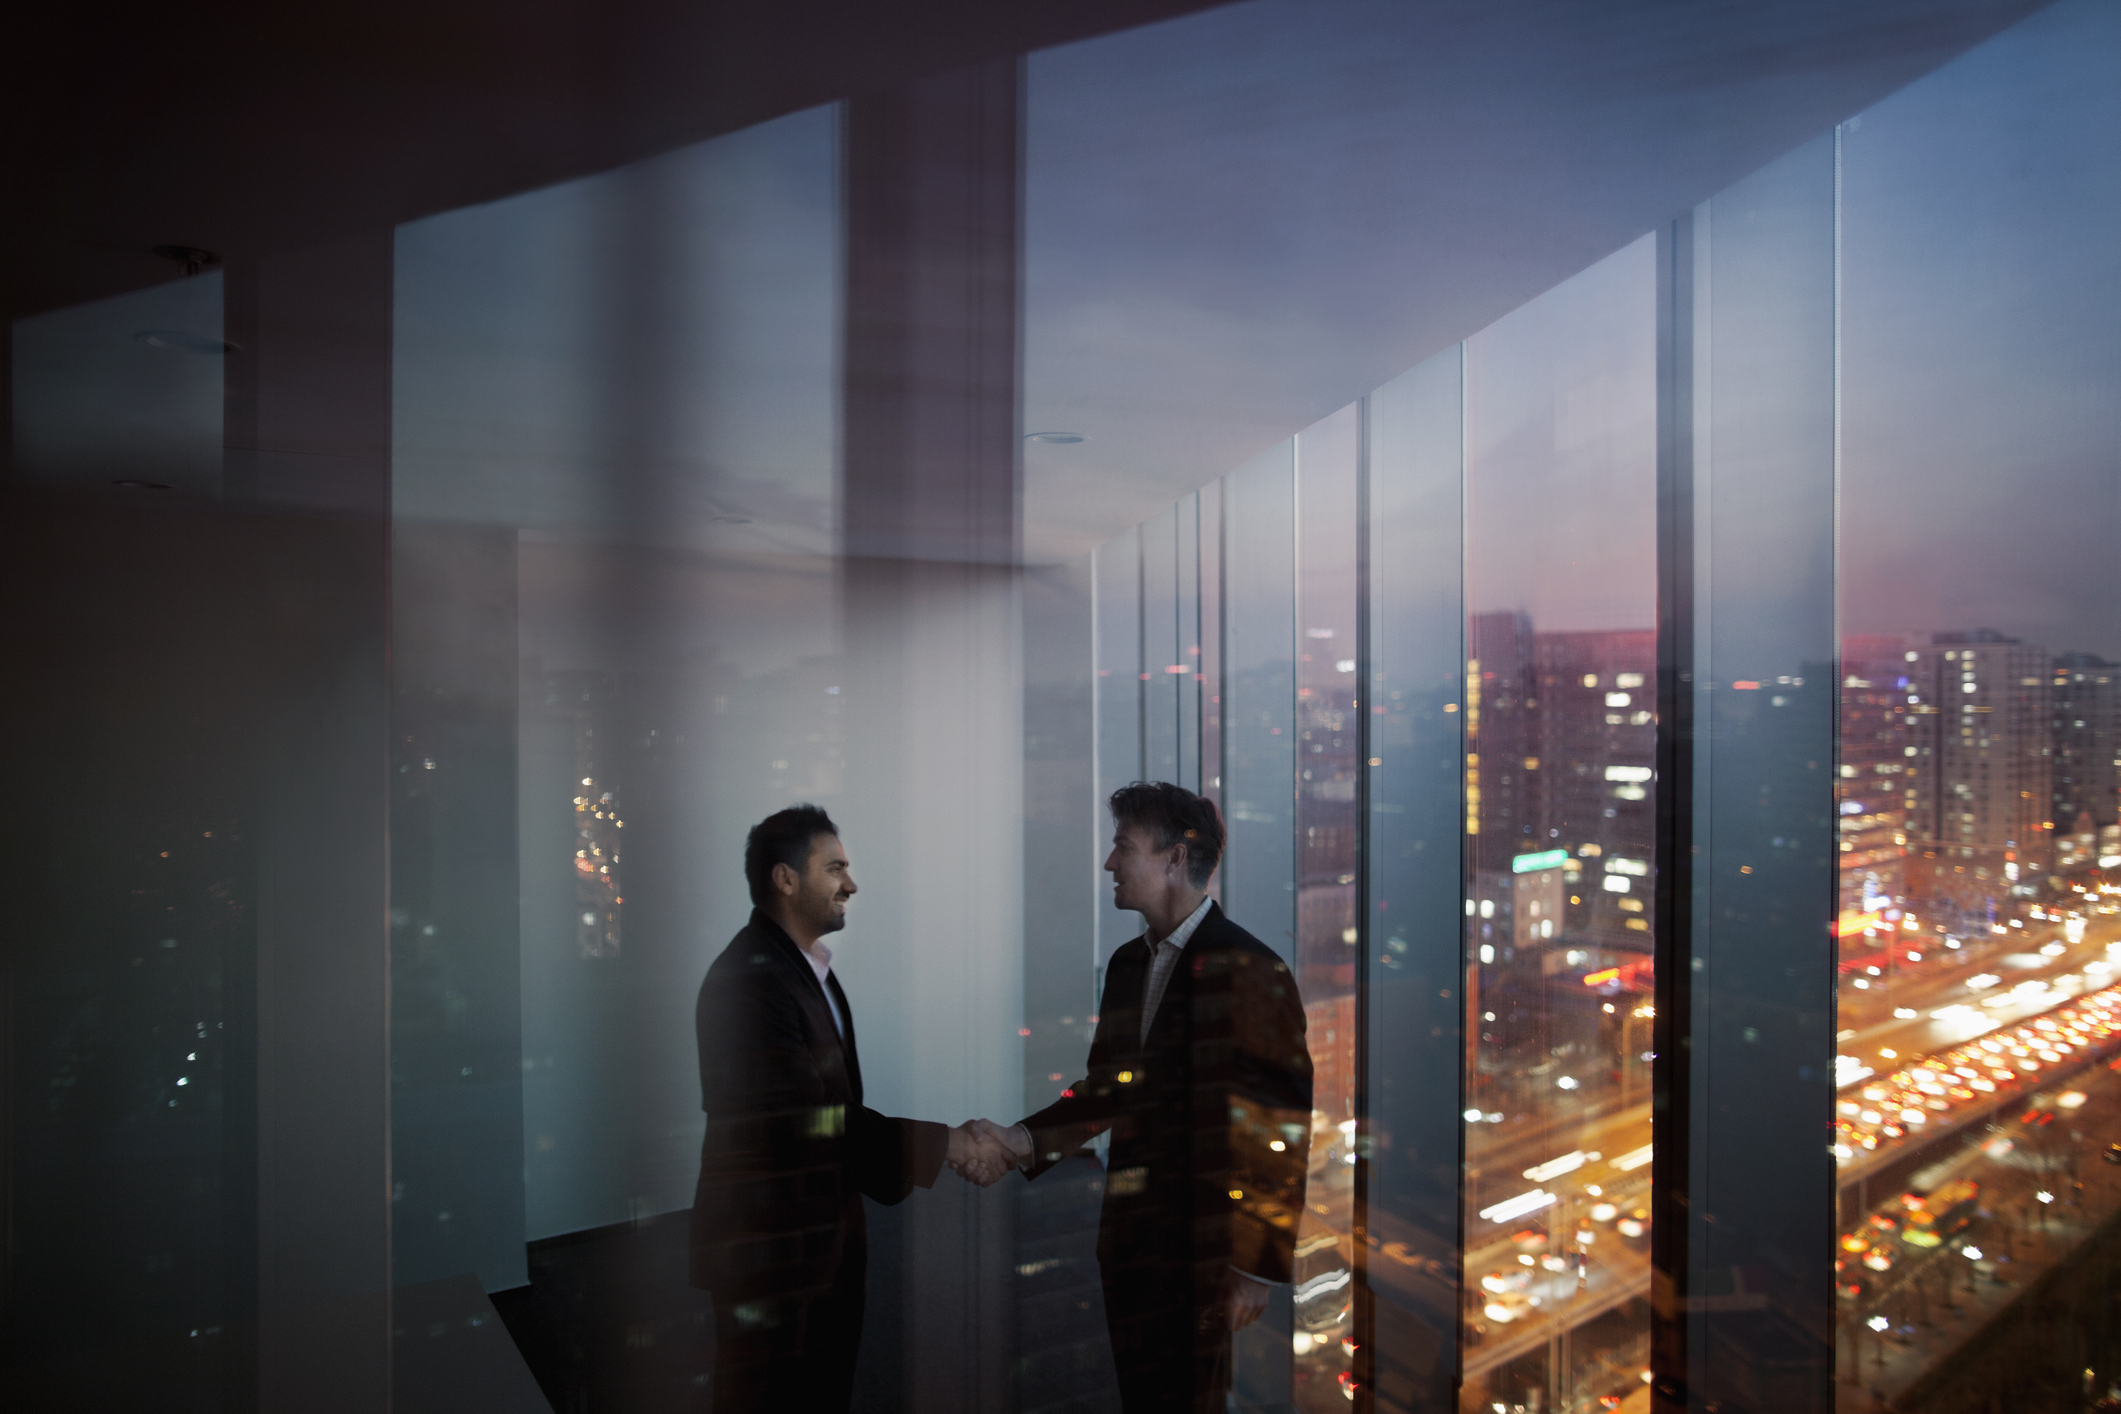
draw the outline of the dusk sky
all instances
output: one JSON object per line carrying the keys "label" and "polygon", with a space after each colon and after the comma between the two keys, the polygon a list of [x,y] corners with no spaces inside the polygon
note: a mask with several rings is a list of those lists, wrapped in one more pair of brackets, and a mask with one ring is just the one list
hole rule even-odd
{"label": "dusk sky", "polygon": [[2121,8],[2099,0],[2064,0],[1849,123],[1844,142],[1842,619],[1845,633],[1989,627],[2065,649],[2121,656],[2121,379],[2121,189]]}
{"label": "dusk sky", "polygon": [[[2066,0],[1848,118],[1843,128],[1841,621],[1845,633],[1910,633],[1989,627],[2049,644],[2121,657],[2121,590],[2113,552],[2121,532],[2121,242],[2112,237],[2121,215],[2121,10],[2097,0]],[[1644,236],[1473,333],[1467,344],[1468,604],[1472,611],[1524,608],[1543,629],[1645,626],[1654,620],[1654,241]],[[1032,133],[1031,402],[1046,395],[1042,311],[1062,278],[1042,220],[1050,131]],[[1100,443],[1032,466],[1032,513],[1051,512],[1067,479],[1102,484],[1113,448]],[[1220,342],[1201,374],[1272,361],[1243,338]],[[1326,158],[1340,160],[1327,105],[1298,125]],[[1140,152],[1109,144],[1092,164],[1110,173],[1142,160]],[[1073,53],[1037,73],[1076,83]],[[1377,98],[1367,116],[1397,112]],[[1052,407],[1032,419],[1077,416]],[[1058,119],[1064,103],[1032,110]]]}
{"label": "dusk sky", "polygon": [[[1842,623],[1845,633],[1915,633],[1988,627],[2064,650],[2121,653],[2121,361],[2121,93],[2112,71],[2121,47],[2121,10],[2068,0],[1856,117],[1844,127]],[[1475,334],[1468,346],[1468,609],[1525,609],[1542,630],[1648,625],[1654,617],[1653,243],[1645,239]]]}
{"label": "dusk sky", "polygon": [[1539,630],[1641,628],[1656,622],[1655,239],[1646,236],[1468,340],[1466,363],[1467,602],[1470,613],[1523,609]]}

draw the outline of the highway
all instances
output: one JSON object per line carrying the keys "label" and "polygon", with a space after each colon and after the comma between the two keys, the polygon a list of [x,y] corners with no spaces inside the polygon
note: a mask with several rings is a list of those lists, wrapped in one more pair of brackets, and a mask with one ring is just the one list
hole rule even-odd
{"label": "highway", "polygon": [[[1602,1396],[1633,1397],[1641,1348],[1607,1322],[1596,1330],[1597,1349],[1584,1345],[1584,1327],[1629,1301],[1647,1299],[1650,1283],[1647,1234],[1623,1238],[1617,1221],[1648,1205],[1651,1128],[1647,1097],[1631,1105],[1595,1091],[1556,1098],[1553,1106],[1468,1124],[1462,1281],[1468,1308],[1464,1371],[1468,1393],[1526,1356],[1558,1355],[1571,1367],[1553,1389],[1573,1408],[1587,1408]],[[2107,904],[2070,938],[2061,920],[2034,921],[1948,949],[1932,936],[1919,961],[1881,955],[1876,976],[1859,965],[1839,982],[1843,1120],[1884,1102],[1862,1100],[1920,1059],[2010,1034],[2089,995],[2121,986],[2121,917]],[[2121,1031],[2108,1040],[2064,1040],[2051,1033],[2027,1055],[1997,1054],[1998,1076],[1987,1090],[1952,1089],[1943,1110],[1927,1099],[1920,1123],[1904,1122],[1899,1135],[1870,1124],[1875,1149],[1855,1145],[1839,1160],[1844,1191],[1922,1150],[1925,1183],[1940,1183],[1964,1170],[1984,1185],[1979,1232],[1993,1249],[2037,1216],[2034,1194],[2053,1189],[2051,1143],[2019,1134],[2030,1098],[2074,1086],[2094,1092],[2086,1119],[2121,1113],[2121,1079],[2102,1064],[2121,1048]],[[1903,1387],[1924,1369],[1908,1312],[1945,1299],[1946,1278],[1971,1264],[1955,1242],[1936,1249],[1906,1248],[1886,1273],[1862,1272],[1861,1294],[1843,1303],[1843,1315],[1858,1323],[1888,1312],[1893,1345],[1888,1382]],[[1390,1214],[1371,1213],[1372,1280],[1400,1287],[1425,1306],[1447,1300],[1448,1252],[1432,1252],[1433,1237],[1399,1232]],[[1350,1188],[1337,1164],[1314,1180],[1311,1222],[1344,1236],[1351,1230]],[[1971,1139],[1998,1124],[2014,1142],[1992,1154]],[[1907,1180],[1905,1168],[1886,1176],[1895,1199]],[[1963,1130],[1970,1140],[1957,1152],[1939,1142]],[[1320,1372],[1341,1362],[1320,1343]]]}
{"label": "highway", "polygon": [[[1892,977],[1870,978],[1859,973],[1842,979],[1839,996],[1839,1049],[1877,1069],[1890,1070],[1895,1056],[1947,1049],[1980,1032],[1971,1028],[1982,1017],[2004,1024],[2048,1008],[2032,996],[2014,1010],[1991,1005],[1997,996],[2033,981],[2056,983],[2090,964],[2107,962],[2107,946],[2121,940],[2121,918],[2099,915],[2090,920],[2079,943],[2068,943],[2062,925],[2035,923],[1955,950],[1925,949],[1921,963],[1900,965]],[[1954,1006],[1978,1008],[1974,1016],[1964,1012],[1936,1015]],[[1967,984],[1987,976],[1997,980],[1979,988]],[[1853,985],[1858,980],[1872,984],[1860,990]]]}
{"label": "highway", "polygon": [[[1885,998],[1868,1006],[1870,1017],[1840,1031],[1841,1183],[1845,1190],[1896,1162],[1913,1148],[1933,1146],[1940,1138],[1970,1124],[1983,1123],[2046,1083],[2058,1067],[2073,1068],[2082,1058],[2084,1044],[1998,1050],[1998,1039],[2081,998],[2121,985],[2121,967],[2109,959],[2109,946],[2121,948],[2121,924],[2100,916],[2076,944],[2067,941],[2060,926],[2013,938],[2017,949],[1991,946],[1969,963],[1945,969],[1938,976],[1898,979]],[[1982,1076],[1953,1081],[1948,1095],[1934,1088],[1916,1123],[1894,1124],[1893,1106],[1877,1107],[1894,1074],[1903,1075],[1916,1058],[1958,1050],[1967,1055],[1983,1047],[1989,1051]]]}
{"label": "highway", "polygon": [[[2101,909],[2072,943],[2060,925],[2015,930],[1934,976],[1895,979],[1879,999],[1843,1012],[1854,1023],[1839,1034],[1846,1080],[1841,1093],[1845,1136],[1848,1111],[1878,1105],[1880,1092],[1919,1070],[1949,1083],[1956,1073],[1943,1053],[1954,1052],[1996,1080],[1993,1090],[1901,1091],[1883,1109],[1911,1097],[1932,1108],[1947,1093],[1948,1106],[1905,1134],[1840,1156],[1844,1219],[1839,1258],[1841,1409],[1868,1409],[1918,1388],[1991,1319],[2085,1238],[2121,1201],[2113,1180],[2093,1156],[2121,1135],[2121,1005],[2121,924]],[[1972,1208],[1931,1246],[1907,1241],[1935,1230],[1911,1219],[1902,1191],[1935,1194],[1942,1184],[1973,1183]]]}
{"label": "highway", "polygon": [[[1922,1382],[1980,1329],[2121,1207],[2121,1185],[2095,1155],[2121,1136],[2121,1078],[2109,1062],[2093,1058],[2042,1094],[2039,1103],[2017,1111],[1926,1168],[1924,1187],[1965,1179],[1980,1185],[1969,1226],[1932,1248],[1917,1248],[1867,1222],[1857,1227],[1892,1263],[1884,1273],[1875,1272],[1845,1251],[1840,1308],[1839,1408],[1867,1411]],[[1905,1229],[1905,1213],[1890,1199],[1874,1210]]]}
{"label": "highway", "polygon": [[[2099,912],[2072,943],[2061,920],[2039,921],[1951,948],[1922,949],[1919,963],[1898,958],[1875,977],[1860,969],[1841,979],[1838,1052],[1887,1078],[1915,1057],[1944,1051],[2047,1015],[2081,996],[2121,983],[2121,918]],[[1491,1204],[1538,1188],[1558,1201],[1500,1224],[1467,1212],[1465,1282],[1470,1294],[1489,1273],[1524,1267],[1510,1237],[1536,1219],[1566,1247],[1585,1213],[1599,1200],[1613,1201],[1624,1215],[1647,1198],[1648,1166],[1620,1173],[1611,1161],[1640,1155],[1651,1140],[1647,1103],[1600,1113],[1594,1113],[1542,1124],[1540,1116],[1525,1116],[1523,1133],[1476,1124],[1468,1133],[1468,1186],[1474,1203]],[[1466,1353],[1467,1382],[1530,1355],[1631,1298],[1648,1296],[1647,1243],[1627,1244],[1609,1225],[1596,1225],[1581,1281],[1572,1266],[1558,1274],[1536,1265],[1523,1293],[1540,1303],[1507,1323],[1472,1315],[1487,1331]],[[1928,1147],[1955,1130],[1992,1120],[2000,1109],[2015,1117],[2030,1093],[2098,1059],[2079,1051],[1989,1093],[1872,1150],[1856,1150],[1842,1164],[1842,1182],[1853,1186],[1917,1145]],[[1581,1164],[1542,1183],[1525,1174],[1579,1153]],[[2011,1180],[1998,1186],[1999,1198],[2030,1201]],[[1938,1267],[1927,1260],[1909,1265],[1909,1280]],[[2027,1169],[1998,1170],[2024,1180]]]}
{"label": "highway", "polygon": [[[1647,1230],[1626,1238],[1618,1222],[1649,1205],[1651,1125],[1647,1100],[1522,1137],[1497,1135],[1498,1142],[1479,1146],[1480,1130],[1469,1136],[1469,1158],[1483,1177],[1478,1190],[1495,1218],[1466,1213],[1465,1290],[1490,1298],[1482,1283],[1491,1276],[1539,1303],[1503,1322],[1495,1309],[1470,1309],[1469,1332],[1480,1338],[1467,1349],[1464,1373],[1469,1384],[1526,1356],[1546,1351],[1550,1344],[1632,1299],[1647,1297],[1650,1279]],[[1610,1372],[1600,1388],[1568,1390],[1575,1400],[1629,1392],[1632,1358],[1627,1369]],[[1509,1199],[1531,1193],[1551,1195],[1553,1201],[1520,1215]],[[1512,1240],[1536,1222],[1547,1231],[1546,1240]],[[1581,1265],[1563,1255],[1581,1252]]]}

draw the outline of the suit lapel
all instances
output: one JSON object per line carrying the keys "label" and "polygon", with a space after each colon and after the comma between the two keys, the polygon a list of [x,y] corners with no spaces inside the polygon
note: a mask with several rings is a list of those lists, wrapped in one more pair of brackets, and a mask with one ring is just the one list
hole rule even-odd
{"label": "suit lapel", "polygon": [[[1145,936],[1133,941],[1141,945],[1139,967],[1127,961],[1124,951],[1115,955],[1105,991],[1105,1007],[1111,1014],[1100,1021],[1100,1030],[1108,1021],[1112,1027],[1109,1035],[1117,1051],[1130,1056],[1140,1054],[1145,1044],[1140,1023],[1150,965]],[[1133,974],[1130,978],[1122,968]]]}
{"label": "suit lapel", "polygon": [[1191,939],[1174,965],[1143,1045],[1145,1051],[1153,1051],[1170,1043],[1175,1031],[1182,1035],[1190,1016],[1193,989],[1193,966],[1198,956]]}
{"label": "suit lapel", "polygon": [[826,983],[838,1008],[844,1032],[840,1039],[853,1103],[858,1106],[863,1102],[863,1087],[851,1009],[836,973],[828,970],[826,977]]}
{"label": "suit lapel", "polygon": [[[825,992],[807,958],[790,937],[773,921],[759,913],[756,920],[780,957],[784,983],[795,993],[811,1031],[818,1040],[841,1049],[851,1084],[858,1096],[860,1087],[853,1061],[851,1019],[844,1042],[834,1022]],[[840,994],[842,1015],[851,1017]]]}

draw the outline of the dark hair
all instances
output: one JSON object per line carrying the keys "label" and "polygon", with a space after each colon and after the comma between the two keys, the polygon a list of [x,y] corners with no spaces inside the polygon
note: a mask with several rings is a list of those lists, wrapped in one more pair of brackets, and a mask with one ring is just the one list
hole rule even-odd
{"label": "dark hair", "polygon": [[1157,850],[1162,851],[1179,844],[1187,845],[1187,874],[1195,888],[1205,887],[1220,859],[1226,838],[1223,823],[1213,802],[1171,783],[1137,781],[1117,789],[1110,798],[1109,807],[1117,826],[1139,826],[1149,833]]}
{"label": "dark hair", "polygon": [[839,835],[836,826],[824,809],[805,802],[779,811],[754,826],[747,836],[744,865],[752,903],[763,907],[775,897],[772,880],[774,866],[784,863],[801,876],[807,866],[816,839],[822,835]]}

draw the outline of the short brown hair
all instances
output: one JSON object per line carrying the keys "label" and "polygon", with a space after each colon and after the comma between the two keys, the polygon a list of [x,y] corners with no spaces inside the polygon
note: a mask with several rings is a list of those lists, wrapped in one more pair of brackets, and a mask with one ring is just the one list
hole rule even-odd
{"label": "short brown hair", "polygon": [[1108,801],[1116,826],[1139,826],[1148,832],[1160,852],[1182,843],[1187,846],[1187,875],[1194,888],[1205,888],[1219,862],[1225,843],[1225,827],[1213,802],[1172,783],[1135,781],[1115,791]]}

